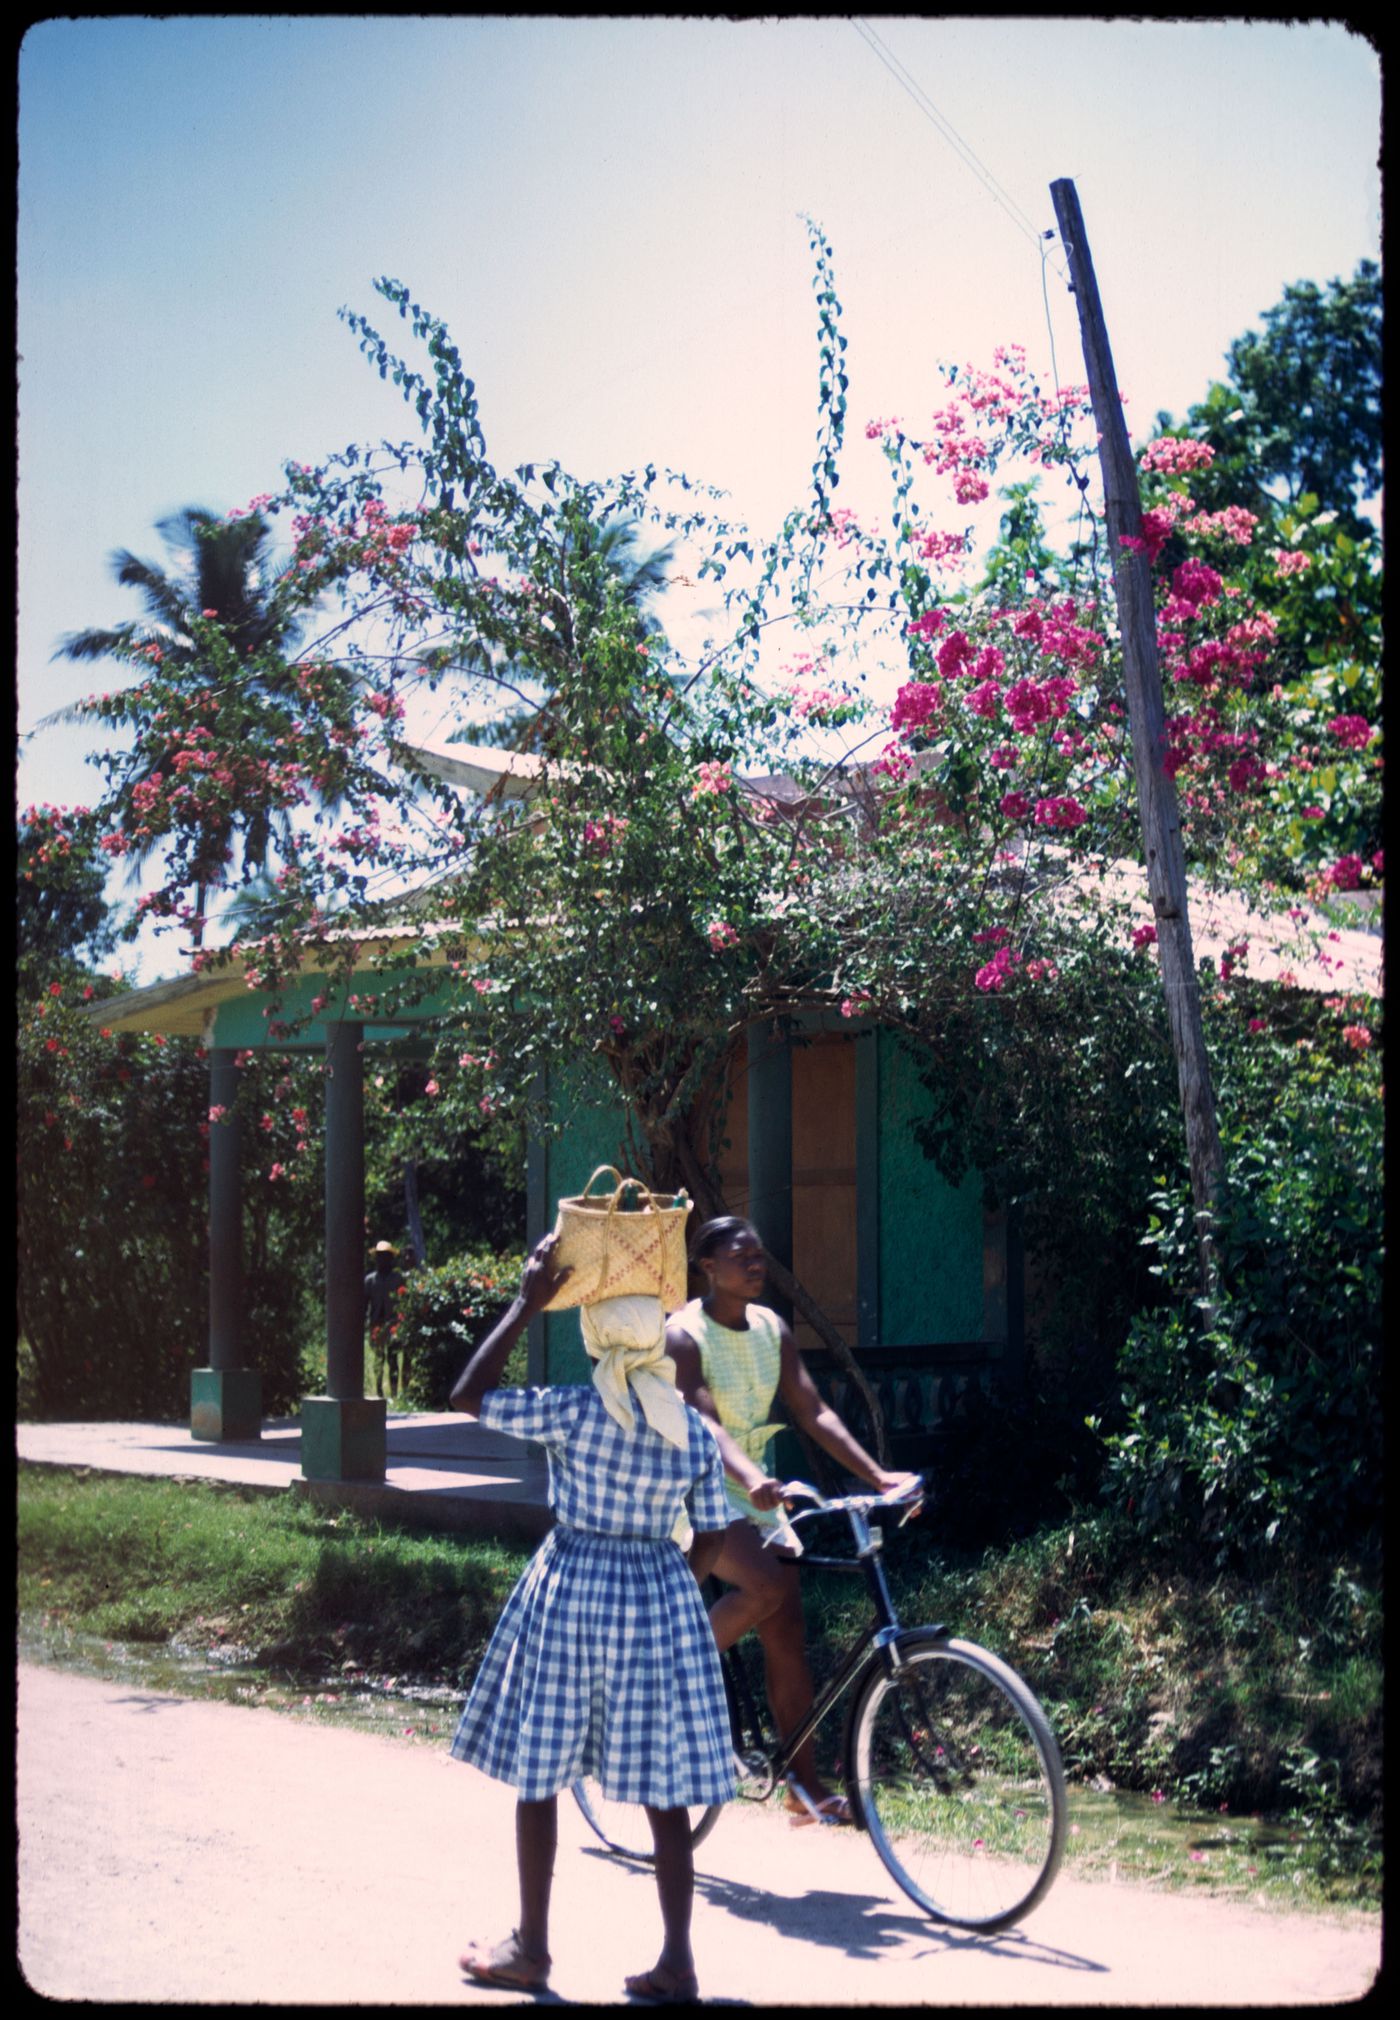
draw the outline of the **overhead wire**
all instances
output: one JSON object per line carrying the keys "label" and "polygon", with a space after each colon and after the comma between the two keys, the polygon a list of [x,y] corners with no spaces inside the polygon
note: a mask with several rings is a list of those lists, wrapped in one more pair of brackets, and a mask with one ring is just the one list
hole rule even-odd
{"label": "overhead wire", "polygon": [[[1045,270],[1052,265],[1072,293],[1072,282],[1064,266],[1049,256],[1046,245],[1058,235],[1054,230],[1037,230],[1018,205],[867,21],[856,18],[851,23],[870,49],[1018,229],[1035,245],[1039,257],[1042,295],[1061,442],[1068,451],[1068,430],[1062,401],[1052,316]],[[1071,594],[1076,590],[1083,547],[1082,531],[1087,505],[1087,482],[1071,466],[1071,479],[1078,489],[1077,514],[1078,527],[1071,578]],[[1097,594],[1099,567],[1098,529],[1090,512],[1090,570]],[[1021,891],[1018,887],[1013,912],[1013,922],[1020,908]]]}
{"label": "overhead wire", "polygon": [[[1033,225],[1024,212],[934,103],[923,88],[866,20],[852,16],[851,24],[877,57],[948,144],[1008,215],[1019,230],[1039,249],[1044,235]],[[1062,268],[1061,278],[1068,279]]]}

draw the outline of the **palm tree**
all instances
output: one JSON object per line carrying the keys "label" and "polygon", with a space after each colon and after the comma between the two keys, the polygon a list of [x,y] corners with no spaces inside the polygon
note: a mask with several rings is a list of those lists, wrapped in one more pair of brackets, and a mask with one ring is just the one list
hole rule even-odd
{"label": "palm tree", "polygon": [[[303,610],[284,593],[290,579],[277,573],[269,556],[270,528],[257,513],[225,519],[203,507],[186,507],[158,522],[157,529],[179,564],[170,571],[121,549],[110,558],[116,582],[139,591],[146,609],[143,617],[106,628],[91,628],[65,636],[54,655],[80,661],[114,658],[127,664],[152,645],[160,650],[166,672],[188,672],[192,686],[209,678],[194,621],[215,614],[238,659],[274,693],[281,690],[276,676],[252,671],[271,647],[279,658],[293,651],[302,632]],[[273,815],[259,808],[249,815],[241,836],[245,871],[263,869],[273,838]],[[147,738],[118,789],[123,799],[168,762],[169,752]],[[201,944],[207,888],[222,881],[222,871],[211,863],[196,885],[195,945]],[[49,722],[87,719],[91,705],[84,702],[47,718]],[[136,874],[154,847],[154,842],[133,854],[131,867]]]}
{"label": "palm tree", "polygon": [[181,566],[173,574],[122,549],[110,558],[116,582],[142,591],[147,619],[71,634],[61,641],[58,655],[78,660],[128,656],[142,645],[154,643],[175,654],[194,655],[191,620],[206,611],[215,611],[240,653],[295,643],[300,621],[278,606],[278,582],[268,557],[269,528],[257,513],[226,520],[202,507],[186,507],[156,524],[169,550],[181,557]]}
{"label": "palm tree", "polygon": [[661,627],[648,606],[666,586],[675,549],[669,544],[643,550],[640,519],[617,515],[595,520],[585,499],[571,500],[560,515],[554,553],[558,578],[540,605],[539,632],[531,642],[531,656],[508,663],[509,672],[523,689],[536,688],[539,697],[506,715],[462,724],[451,741],[485,743],[518,750],[543,750],[548,743],[548,725],[555,696],[549,668],[576,652],[579,638],[596,620],[611,589],[625,608],[637,614],[644,635],[655,635]]}

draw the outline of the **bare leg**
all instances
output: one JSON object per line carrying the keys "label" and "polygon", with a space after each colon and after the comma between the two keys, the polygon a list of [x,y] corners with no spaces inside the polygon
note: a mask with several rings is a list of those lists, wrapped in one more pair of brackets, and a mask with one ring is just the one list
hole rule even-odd
{"label": "bare leg", "polygon": [[626,1980],[628,1990],[671,1993],[684,1986],[688,1992],[694,1989],[695,1971],[691,1940],[691,1921],[693,1898],[693,1857],[688,1810],[683,1807],[659,1809],[646,1807],[655,1849],[655,1871],[663,1924],[663,1945],[656,1966],[639,1978]]}
{"label": "bare leg", "polygon": [[553,1796],[535,1801],[518,1801],[516,1813],[516,1835],[520,1904],[520,1926],[491,1950],[473,1942],[459,1960],[462,1971],[480,1982],[531,1988],[546,1983],[551,1960],[548,1951],[548,1921],[552,1878],[557,1839],[557,1799]]}
{"label": "bare leg", "polygon": [[532,1959],[548,1961],[548,1926],[550,1899],[557,1840],[557,1798],[552,1796],[536,1801],[519,1801],[516,1814],[516,1835],[521,1914],[518,1932],[523,1952]]}
{"label": "bare leg", "polygon": [[[752,1524],[740,1521],[730,1526],[713,1574],[732,1588],[711,1608],[710,1619],[720,1651],[730,1647],[751,1627],[757,1631],[764,1651],[766,1694],[779,1735],[790,1734],[810,1711],[815,1693],[805,1653],[805,1628],[796,1566],[767,1552]],[[831,1794],[816,1770],[814,1738],[808,1739],[793,1760],[793,1772],[815,1802]]]}

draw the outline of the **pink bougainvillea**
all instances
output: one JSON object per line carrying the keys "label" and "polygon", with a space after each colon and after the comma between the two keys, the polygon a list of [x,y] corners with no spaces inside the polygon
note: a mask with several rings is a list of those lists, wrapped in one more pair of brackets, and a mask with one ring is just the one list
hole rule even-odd
{"label": "pink bougainvillea", "polygon": [[711,761],[701,761],[698,776],[691,789],[693,797],[722,794],[731,790],[733,785],[731,768],[727,762]]}
{"label": "pink bougainvillea", "polygon": [[937,715],[941,702],[941,690],[937,683],[915,681],[904,684],[898,691],[891,714],[891,727],[898,732],[908,732],[923,729]]}
{"label": "pink bougainvillea", "polygon": [[1220,575],[1206,564],[1193,557],[1181,563],[1172,574],[1171,583],[1173,595],[1194,610],[1219,601],[1223,585]]}
{"label": "pink bougainvillea", "polygon": [[1376,733],[1366,718],[1353,714],[1342,714],[1331,719],[1327,727],[1332,736],[1347,749],[1358,750],[1366,748]]}
{"label": "pink bougainvillea", "polygon": [[1196,440],[1161,437],[1147,445],[1139,459],[1143,469],[1168,475],[1182,475],[1196,469],[1211,467],[1216,453],[1210,445]]}
{"label": "pink bougainvillea", "polygon": [[1011,947],[1002,945],[990,961],[976,971],[974,978],[975,986],[984,993],[1001,991],[1010,979],[1013,966],[1019,962],[1021,957]]}
{"label": "pink bougainvillea", "polygon": [[907,636],[929,642],[942,630],[945,621],[944,613],[937,609],[928,609],[910,623],[907,628]]}
{"label": "pink bougainvillea", "polygon": [[1356,890],[1362,887],[1364,875],[1364,867],[1360,857],[1354,853],[1348,853],[1339,857],[1335,863],[1323,871],[1320,881],[1325,887],[1340,891]]}
{"label": "pink bougainvillea", "polygon": [[1036,824],[1061,829],[1071,829],[1082,825],[1087,819],[1087,811],[1079,801],[1069,796],[1050,796],[1037,801],[1035,811]]}
{"label": "pink bougainvillea", "polygon": [[956,630],[949,634],[935,655],[940,672],[945,679],[955,679],[967,672],[976,655],[974,647],[964,631]]}

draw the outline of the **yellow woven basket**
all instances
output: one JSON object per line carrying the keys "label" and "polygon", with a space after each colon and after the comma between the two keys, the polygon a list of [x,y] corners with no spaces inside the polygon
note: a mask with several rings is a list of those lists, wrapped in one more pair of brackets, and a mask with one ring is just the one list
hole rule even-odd
{"label": "yellow woven basket", "polygon": [[[560,1237],[552,1258],[554,1267],[573,1271],[544,1309],[559,1310],[626,1295],[657,1295],[668,1314],[685,1302],[687,1290],[685,1227],[692,1204],[686,1195],[654,1194],[639,1180],[622,1177],[614,1166],[598,1166],[580,1195],[560,1198],[555,1233]],[[595,1183],[607,1174],[615,1181],[612,1193],[593,1194]],[[639,1200],[635,1208],[622,1206],[623,1196],[630,1191]]]}

